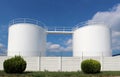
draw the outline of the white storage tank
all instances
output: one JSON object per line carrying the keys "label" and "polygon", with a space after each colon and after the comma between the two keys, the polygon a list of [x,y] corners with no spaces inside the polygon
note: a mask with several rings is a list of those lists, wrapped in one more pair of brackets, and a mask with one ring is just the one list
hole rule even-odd
{"label": "white storage tank", "polygon": [[103,25],[99,24],[92,24],[94,25],[90,25],[79,28],[75,30],[74,29],[73,36],[73,56],[81,56],[79,57],[84,56],[107,56],[105,57],[109,56],[112,56],[111,43],[111,32],[110,28],[105,25],[101,24]]}
{"label": "white storage tank", "polygon": [[24,22],[20,22],[16,21],[18,22],[14,24],[14,23],[9,27],[8,42],[8,56],[13,56],[17,55],[26,56],[45,56],[46,46],[46,33],[45,29],[44,29],[41,27],[37,25],[39,23],[35,24],[30,23],[26,22],[28,21],[24,19]]}

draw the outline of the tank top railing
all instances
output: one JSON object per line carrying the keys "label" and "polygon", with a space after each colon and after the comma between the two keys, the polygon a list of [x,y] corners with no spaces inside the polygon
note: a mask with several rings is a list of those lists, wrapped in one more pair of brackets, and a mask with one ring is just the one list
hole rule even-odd
{"label": "tank top railing", "polygon": [[28,23],[38,25],[44,28],[46,28],[44,23],[43,23],[40,21],[32,19],[26,18],[16,18],[18,19],[13,19],[13,20],[9,22],[9,26],[14,25],[12,24],[23,23]]}

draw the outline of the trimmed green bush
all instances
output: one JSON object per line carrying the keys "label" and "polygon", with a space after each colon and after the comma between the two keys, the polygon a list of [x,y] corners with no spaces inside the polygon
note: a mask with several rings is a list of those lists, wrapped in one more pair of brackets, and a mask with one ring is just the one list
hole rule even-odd
{"label": "trimmed green bush", "polygon": [[91,74],[99,73],[101,69],[101,65],[99,61],[91,59],[87,59],[87,60],[82,61],[81,66],[81,68],[84,73]]}
{"label": "trimmed green bush", "polygon": [[26,68],[26,61],[20,56],[16,56],[14,57],[13,57],[9,59],[5,60],[3,64],[4,70],[6,73],[20,73],[24,72],[24,71]]}

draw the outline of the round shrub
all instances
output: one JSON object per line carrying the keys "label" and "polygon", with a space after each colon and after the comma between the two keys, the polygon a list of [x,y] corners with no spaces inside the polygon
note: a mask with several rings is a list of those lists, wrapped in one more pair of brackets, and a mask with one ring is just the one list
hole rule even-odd
{"label": "round shrub", "polygon": [[91,59],[87,59],[87,60],[82,61],[81,66],[82,71],[85,73],[91,74],[98,73],[100,72],[101,66],[100,62],[96,60]]}
{"label": "round shrub", "polygon": [[3,64],[4,70],[6,73],[20,73],[24,72],[24,71],[26,68],[26,61],[20,56],[16,56],[14,57],[13,57],[9,59],[5,60]]}

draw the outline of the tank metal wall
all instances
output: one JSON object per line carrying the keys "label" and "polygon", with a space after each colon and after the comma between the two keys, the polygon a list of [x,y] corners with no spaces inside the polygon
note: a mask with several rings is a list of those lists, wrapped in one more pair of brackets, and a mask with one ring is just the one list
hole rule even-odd
{"label": "tank metal wall", "polygon": [[9,27],[9,31],[8,42],[8,56],[20,55],[23,56],[45,56],[46,46],[46,31],[42,28],[39,26],[33,24],[25,23],[17,23],[19,24],[14,24]]}
{"label": "tank metal wall", "polygon": [[110,28],[106,27],[108,26],[102,25],[88,25],[90,26],[85,26],[75,30],[73,34],[73,56],[112,56],[111,49],[111,35]]}

